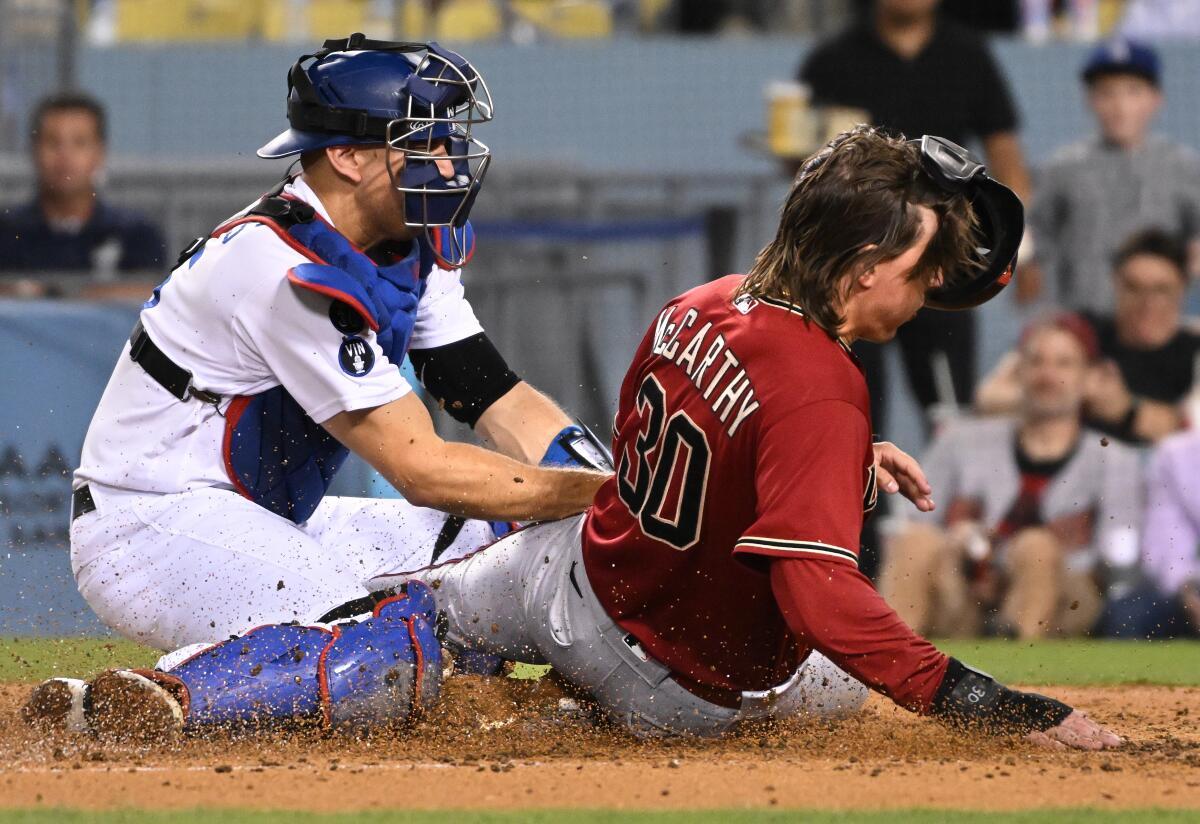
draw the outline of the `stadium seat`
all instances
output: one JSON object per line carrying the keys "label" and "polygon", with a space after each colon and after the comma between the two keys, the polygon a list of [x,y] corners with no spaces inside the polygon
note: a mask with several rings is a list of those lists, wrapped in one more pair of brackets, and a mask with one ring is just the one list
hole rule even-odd
{"label": "stadium seat", "polygon": [[369,0],[307,0],[307,9],[306,14],[310,39],[319,40],[326,37],[342,36],[346,33],[359,31],[368,32],[371,28],[368,12]]}
{"label": "stadium seat", "polygon": [[654,31],[659,28],[663,17],[671,5],[671,0],[638,0],[638,22],[640,29],[644,32]]}
{"label": "stadium seat", "polygon": [[423,41],[432,38],[432,18],[426,0],[403,0],[399,13],[399,28],[396,36],[403,39]]}
{"label": "stadium seat", "polygon": [[611,36],[613,25],[611,10],[608,4],[600,0],[511,0],[512,11],[519,17],[536,26],[538,30],[554,37],[573,39],[602,38]]}
{"label": "stadium seat", "polygon": [[490,0],[449,0],[438,11],[434,25],[435,39],[453,42],[457,41],[491,39],[501,36],[504,31],[503,17],[495,3]]}
{"label": "stadium seat", "polygon": [[[361,30],[371,36],[390,37],[394,20],[389,14],[381,14],[379,5],[370,0],[274,0],[138,0],[116,0],[116,41],[175,41],[260,39],[275,41],[304,42]],[[408,21],[410,8],[421,12],[421,3],[409,0],[400,11],[401,24]]]}
{"label": "stadium seat", "polygon": [[116,8],[116,36],[118,41],[170,41],[244,39],[263,36],[263,15],[264,3],[260,0],[176,0],[170,3],[157,0],[118,0]]}

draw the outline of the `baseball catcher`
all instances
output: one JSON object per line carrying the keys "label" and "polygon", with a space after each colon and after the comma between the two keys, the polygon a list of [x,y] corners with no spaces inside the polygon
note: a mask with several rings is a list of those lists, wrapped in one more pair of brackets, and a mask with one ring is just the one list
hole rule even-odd
{"label": "baseball catcher", "polygon": [[[559,518],[584,510],[607,475],[588,470],[533,466],[548,452],[583,435],[553,402],[521,381],[488,339],[465,297],[459,270],[471,257],[475,239],[468,219],[491,155],[473,131],[492,118],[492,101],[482,76],[467,59],[436,44],[377,41],[355,34],[299,58],[288,73],[287,129],[259,150],[261,157],[299,157],[299,169],[274,189],[188,247],[145,305],[90,424],[72,489],[71,560],[80,592],[98,616],[118,633],[166,651],[256,630],[245,641],[179,665],[196,675],[184,715],[221,717],[233,699],[211,700],[201,693],[217,672],[249,679],[239,690],[266,686],[272,672],[262,655],[284,654],[292,669],[276,681],[305,693],[265,696],[264,704],[298,711],[320,695],[327,706],[356,703],[348,715],[382,720],[385,710],[405,713],[435,693],[437,661],[428,598],[374,593],[367,583],[381,572],[455,558],[495,539],[488,522]],[[147,688],[153,683],[128,672],[92,686],[65,678],[46,683],[31,702],[32,715],[79,725],[79,707],[105,704],[104,694]],[[326,495],[350,450],[359,454],[405,495],[404,501]],[[494,449],[444,442],[399,367],[407,354],[426,389],[453,418],[472,426]],[[406,708],[377,695],[407,695]]]}

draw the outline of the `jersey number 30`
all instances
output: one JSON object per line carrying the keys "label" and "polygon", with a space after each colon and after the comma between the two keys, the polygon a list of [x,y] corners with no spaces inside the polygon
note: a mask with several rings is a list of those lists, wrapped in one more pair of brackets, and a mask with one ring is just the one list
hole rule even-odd
{"label": "jersey number 30", "polygon": [[[666,394],[661,384],[651,375],[645,378],[638,391],[637,401],[640,423],[635,443],[623,446],[617,470],[618,494],[637,520],[643,533],[684,551],[697,543],[707,484],[711,454],[705,433],[681,410],[666,418]],[[649,459],[652,453],[656,456],[653,465]]]}

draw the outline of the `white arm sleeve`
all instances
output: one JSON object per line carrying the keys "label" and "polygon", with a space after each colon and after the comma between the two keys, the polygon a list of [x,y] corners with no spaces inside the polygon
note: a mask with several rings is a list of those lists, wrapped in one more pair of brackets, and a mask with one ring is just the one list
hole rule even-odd
{"label": "white arm sleeve", "polygon": [[341,412],[375,407],[397,399],[412,390],[397,366],[390,362],[377,343],[375,333],[365,328],[354,340],[337,331],[329,317],[331,299],[294,285],[284,277],[273,284],[255,292],[242,301],[234,316],[234,328],[243,357],[259,361],[297,401],[315,422],[321,423]]}
{"label": "white arm sleeve", "polygon": [[427,284],[417,308],[417,314],[410,345],[411,349],[430,349],[456,342],[480,333],[483,329],[466,297],[461,278],[461,269],[447,270],[434,266],[427,279]]}

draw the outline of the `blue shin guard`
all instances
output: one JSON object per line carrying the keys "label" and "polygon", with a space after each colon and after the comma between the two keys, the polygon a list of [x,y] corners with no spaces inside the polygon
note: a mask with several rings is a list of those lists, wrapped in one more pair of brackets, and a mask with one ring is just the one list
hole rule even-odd
{"label": "blue shin guard", "polygon": [[314,718],[333,728],[362,728],[410,719],[438,700],[441,674],[441,648],[435,632],[436,612],[431,591],[421,582],[409,582],[404,593],[382,601],[371,614],[329,626],[267,625],[208,648],[171,669],[166,675],[183,685],[185,724],[189,729],[221,724],[234,725],[298,718]]}

